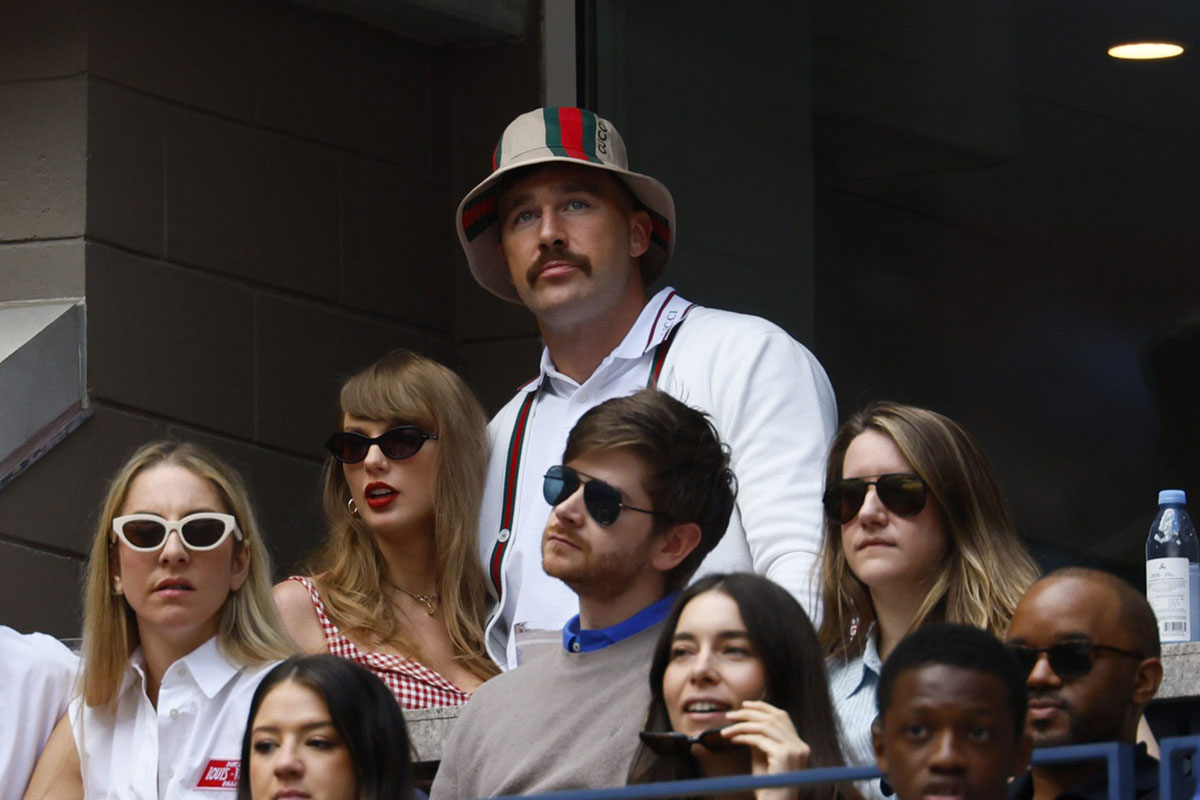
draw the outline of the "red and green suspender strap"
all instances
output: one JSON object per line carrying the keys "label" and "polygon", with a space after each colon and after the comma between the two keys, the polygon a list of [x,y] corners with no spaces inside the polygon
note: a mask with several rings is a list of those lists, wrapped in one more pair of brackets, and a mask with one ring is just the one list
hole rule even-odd
{"label": "red and green suspender strap", "polygon": [[[501,584],[501,571],[504,555],[511,539],[512,524],[515,511],[519,466],[530,418],[538,393],[536,389],[527,393],[518,410],[511,437],[506,461],[502,511],[498,536],[489,559],[488,572],[499,599],[502,595]],[[689,306],[680,320],[676,323],[663,341],[656,347],[647,382],[647,389],[656,387],[671,344],[692,306]]]}
{"label": "red and green suspender strap", "polygon": [[497,597],[501,598],[501,569],[504,554],[509,542],[515,508],[515,498],[519,465],[524,443],[527,426],[538,391],[535,389],[528,392],[518,411],[506,460],[502,511],[498,536],[489,560],[489,574],[496,591]]}

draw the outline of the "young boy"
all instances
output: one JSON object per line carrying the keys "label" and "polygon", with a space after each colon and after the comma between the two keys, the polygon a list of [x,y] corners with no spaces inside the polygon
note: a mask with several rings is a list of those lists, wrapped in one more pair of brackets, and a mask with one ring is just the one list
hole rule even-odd
{"label": "young boy", "polygon": [[920,800],[924,798],[956,798],[960,800],[1004,800],[1010,778],[1026,769],[1032,744],[1024,729],[1027,699],[1024,677],[1004,646],[988,632],[965,625],[929,624],[902,640],[883,665],[877,696],[879,714],[872,727],[877,763],[900,800]]}

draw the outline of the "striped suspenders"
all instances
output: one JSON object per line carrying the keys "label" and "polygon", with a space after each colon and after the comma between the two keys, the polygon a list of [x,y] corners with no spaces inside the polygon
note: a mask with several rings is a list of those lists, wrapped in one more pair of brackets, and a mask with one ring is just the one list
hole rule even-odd
{"label": "striped suspenders", "polygon": [[[515,512],[519,467],[530,419],[539,389],[527,393],[518,410],[511,437],[505,464],[502,513],[496,542],[488,561],[488,572],[498,598],[502,597],[501,574],[503,559],[512,535],[512,525]],[[671,345],[686,316],[686,310],[684,316],[672,328],[666,337],[655,349],[646,388],[656,387]]]}

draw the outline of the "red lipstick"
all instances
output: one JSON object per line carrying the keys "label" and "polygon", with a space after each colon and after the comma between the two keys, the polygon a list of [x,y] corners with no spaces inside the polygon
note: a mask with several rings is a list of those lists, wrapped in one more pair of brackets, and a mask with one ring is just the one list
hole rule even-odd
{"label": "red lipstick", "polygon": [[384,508],[390,505],[400,494],[394,488],[387,484],[382,482],[372,482],[365,487],[364,493],[366,502],[369,507],[376,510]]}

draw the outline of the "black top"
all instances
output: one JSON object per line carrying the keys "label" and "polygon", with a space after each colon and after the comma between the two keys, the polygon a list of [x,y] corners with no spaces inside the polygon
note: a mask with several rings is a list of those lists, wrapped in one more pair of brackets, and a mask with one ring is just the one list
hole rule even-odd
{"label": "black top", "polygon": [[[1134,799],[1139,800],[1158,800],[1159,761],[1148,754],[1145,743],[1138,743],[1134,753]],[[1108,796],[1107,770],[1100,768],[1077,785],[1059,794],[1055,800],[1107,800]],[[1031,772],[1028,771],[1011,782],[1009,789],[1009,800],[1031,800],[1034,790]]]}

